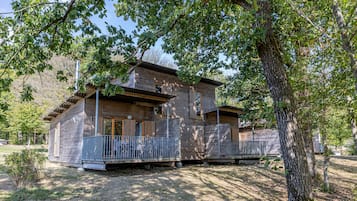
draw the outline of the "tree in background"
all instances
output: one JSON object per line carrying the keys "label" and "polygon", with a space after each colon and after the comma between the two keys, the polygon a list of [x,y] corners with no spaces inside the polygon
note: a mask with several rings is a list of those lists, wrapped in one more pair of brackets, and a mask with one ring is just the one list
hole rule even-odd
{"label": "tree in background", "polygon": [[24,103],[17,103],[11,104],[10,109],[8,110],[6,115],[9,127],[8,126],[8,131],[10,134],[10,138],[11,142],[18,144],[30,143],[36,143],[36,138],[38,138],[38,135],[46,133],[46,128],[43,121],[41,117],[43,113],[43,109],[37,105],[30,102]]}
{"label": "tree in background", "polygon": [[[332,6],[333,16],[335,20],[335,26],[337,26],[337,34],[340,36],[338,42],[337,40],[337,45],[344,50],[341,55],[345,61],[343,63],[345,68],[352,74],[353,74],[355,87],[354,93],[349,97],[351,97],[348,101],[348,113],[350,117],[350,120],[352,135],[354,141],[354,145],[353,152],[357,155],[357,128],[355,110],[352,105],[357,103],[357,98],[356,96],[357,92],[357,37],[356,33],[357,31],[357,2],[353,2],[345,1],[341,2],[337,0],[333,0]],[[350,61],[347,64],[347,69],[346,66],[346,61]]]}
{"label": "tree in background", "polygon": [[9,109],[10,103],[12,102],[13,98],[8,92],[0,92],[0,139],[4,139],[9,140],[9,135],[8,131],[9,123],[7,117],[7,112]]}

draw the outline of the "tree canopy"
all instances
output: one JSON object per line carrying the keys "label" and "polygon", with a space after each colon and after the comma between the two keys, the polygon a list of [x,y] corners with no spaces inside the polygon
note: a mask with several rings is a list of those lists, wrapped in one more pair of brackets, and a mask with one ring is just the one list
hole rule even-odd
{"label": "tree canopy", "polygon": [[[315,114],[331,105],[327,97],[331,94],[333,103],[346,103],[346,108],[355,108],[356,92],[350,82],[357,83],[356,50],[356,2],[347,0],[321,1],[246,0],[186,1],[118,1],[115,5],[117,15],[133,21],[137,24],[134,34],[127,34],[123,28],[107,24],[105,33],[91,21],[92,15],[102,19],[106,14],[105,1],[83,0],[60,1],[38,0],[17,0],[12,2],[13,12],[9,15],[0,15],[1,34],[0,61],[0,93],[8,92],[13,79],[18,76],[33,74],[53,68],[47,61],[54,55],[68,56],[82,61],[82,73],[81,88],[88,82],[103,89],[104,94],[110,95],[120,92],[120,87],[109,84],[112,78],[128,79],[126,73],[130,65],[143,55],[159,39],[163,40],[163,50],[167,53],[172,54],[179,67],[178,76],[187,83],[193,85],[198,82],[201,75],[213,74],[221,69],[232,69],[238,73],[229,78],[231,85],[227,86],[227,94],[239,96],[240,100],[244,100],[247,107],[266,108],[266,114],[274,112],[280,139],[286,172],[289,200],[312,200],[310,180],[303,139],[304,119],[312,120]],[[31,100],[32,87],[25,85],[21,94],[22,100]],[[63,72],[58,72],[58,79],[65,79]],[[324,73],[326,80],[315,81]],[[7,104],[0,104],[3,110],[7,109]],[[312,116],[306,115],[310,111],[314,111]],[[350,112],[353,121],[355,112]],[[119,55],[122,59],[112,59]],[[352,101],[346,101],[350,95]]]}

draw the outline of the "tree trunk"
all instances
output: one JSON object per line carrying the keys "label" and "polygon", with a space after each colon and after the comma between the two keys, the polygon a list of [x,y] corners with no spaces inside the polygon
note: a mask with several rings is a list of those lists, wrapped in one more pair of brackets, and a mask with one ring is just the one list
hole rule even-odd
{"label": "tree trunk", "polygon": [[270,1],[259,1],[259,9],[257,12],[255,28],[265,28],[265,33],[261,40],[256,41],[257,50],[263,64],[264,73],[270,92],[274,102],[274,111],[277,119],[281,149],[286,173],[288,196],[289,200],[312,200],[311,182],[311,178],[309,174],[308,168],[302,135],[297,123],[296,107],[292,89],[288,80],[281,54],[279,41],[274,33],[272,25],[272,11],[270,5]]}
{"label": "tree trunk", "polygon": [[[329,163],[330,159],[329,155],[325,155],[325,154],[324,152],[323,168],[323,175],[324,179],[323,177],[324,187],[324,191],[329,192],[330,190],[329,180],[328,171]],[[328,148],[326,148],[327,152],[328,150]],[[325,148],[323,149],[325,150]]]}
{"label": "tree trunk", "polygon": [[319,128],[320,128],[321,139],[323,146],[323,154],[324,158],[323,163],[323,177],[324,179],[323,190],[328,192],[330,189],[328,171],[330,157],[329,154],[329,150],[327,144],[327,134],[325,126],[326,124],[326,108],[323,108],[323,110],[320,118],[320,124]]}
{"label": "tree trunk", "polygon": [[353,155],[357,155],[357,128],[356,121],[353,108],[352,107],[351,105],[348,110],[348,113],[350,117],[350,122],[352,134],[353,140],[354,141],[353,148]]}
{"label": "tree trunk", "polygon": [[304,115],[302,120],[300,121],[302,126],[303,136],[304,143],[305,147],[304,146],[305,149],[307,160],[310,175],[314,181],[315,177],[316,178],[317,171],[316,168],[316,162],[314,149],[313,142],[313,138],[311,126],[309,120],[310,122],[310,118],[308,114]]}

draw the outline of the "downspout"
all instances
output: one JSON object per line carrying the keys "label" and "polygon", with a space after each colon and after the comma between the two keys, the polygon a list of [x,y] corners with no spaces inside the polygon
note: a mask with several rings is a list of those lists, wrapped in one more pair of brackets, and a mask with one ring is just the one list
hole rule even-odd
{"label": "downspout", "polygon": [[217,113],[216,111],[217,117],[217,130],[218,146],[218,152],[219,156],[218,154],[219,158],[221,156],[221,152],[220,141],[221,140],[220,137],[220,127],[219,129],[220,120],[219,109],[217,106]]}
{"label": "downspout", "polygon": [[96,98],[95,105],[96,103],[95,108],[95,136],[99,135],[98,134],[98,123],[99,107],[99,90],[97,87],[96,92]]}

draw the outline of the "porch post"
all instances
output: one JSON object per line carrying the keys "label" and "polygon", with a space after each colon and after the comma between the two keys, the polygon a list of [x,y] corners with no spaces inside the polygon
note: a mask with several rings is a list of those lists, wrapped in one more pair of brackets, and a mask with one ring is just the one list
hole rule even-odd
{"label": "porch post", "polygon": [[75,68],[76,66],[75,71],[75,90],[77,91],[78,90],[78,86],[79,74],[80,62],[78,59],[76,62]]}
{"label": "porch post", "polygon": [[216,111],[217,117],[217,131],[218,145],[218,151],[219,157],[221,156],[221,152],[220,141],[220,127],[219,129],[220,119],[219,109],[217,106],[217,113]]}
{"label": "porch post", "polygon": [[167,108],[167,112],[165,113],[167,113],[166,118],[166,136],[168,139],[169,135],[169,115],[170,109],[169,108],[170,104],[168,103],[166,104]]}
{"label": "porch post", "polygon": [[98,117],[99,113],[98,115],[99,111],[99,90],[97,87],[96,91],[96,95],[95,108],[95,136],[99,135],[98,134]]}
{"label": "porch post", "polygon": [[238,137],[237,135],[238,139],[238,144],[237,142],[238,146],[238,154],[240,154],[240,148],[239,150],[240,146],[240,134],[239,130],[240,126],[240,122],[239,113],[237,113],[237,125],[238,129],[237,127]]}

